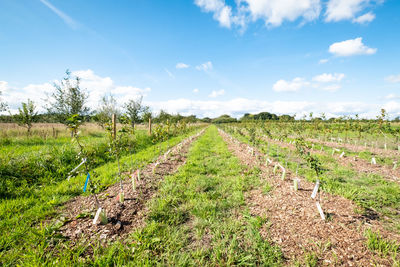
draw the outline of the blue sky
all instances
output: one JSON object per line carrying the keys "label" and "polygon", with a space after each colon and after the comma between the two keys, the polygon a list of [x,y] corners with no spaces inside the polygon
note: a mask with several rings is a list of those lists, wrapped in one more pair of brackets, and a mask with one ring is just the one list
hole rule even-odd
{"label": "blue sky", "polygon": [[82,85],[90,94],[89,105],[94,109],[103,94],[113,93],[121,105],[128,99],[143,95],[145,103],[151,106],[155,112],[161,109],[186,115],[195,114],[200,117],[227,114],[238,117],[247,112],[252,113],[264,111],[302,115],[311,111],[317,114],[323,112],[331,116],[359,114],[365,117],[375,117],[380,108],[386,108],[392,117],[400,115],[400,8],[400,1],[392,0],[240,0],[235,1],[211,0],[134,0],[130,1],[72,0],[2,0],[0,4],[0,88],[12,111],[29,97],[41,106],[47,92],[51,92],[53,82],[62,78],[66,68],[82,78]]}

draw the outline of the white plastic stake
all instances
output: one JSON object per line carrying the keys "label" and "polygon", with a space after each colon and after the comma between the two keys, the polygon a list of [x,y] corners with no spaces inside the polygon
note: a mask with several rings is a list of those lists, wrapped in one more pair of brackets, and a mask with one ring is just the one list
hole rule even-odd
{"label": "white plastic stake", "polygon": [[299,184],[300,180],[297,178],[296,177],[293,181],[293,186],[295,191],[298,191]]}
{"label": "white plastic stake", "polygon": [[285,168],[280,165],[279,165],[282,171],[281,180],[284,180],[285,178],[286,172]]}
{"label": "white plastic stake", "polygon": [[99,217],[102,210],[102,209],[103,208],[99,207],[95,215],[93,222],[94,226],[97,222]]}
{"label": "white plastic stake", "polygon": [[371,164],[376,165],[376,161],[375,157],[372,157],[371,162]]}
{"label": "white plastic stake", "polygon": [[135,175],[132,175],[132,186],[134,192],[136,189],[136,182]]}
{"label": "white plastic stake", "polygon": [[107,215],[106,214],[104,210],[100,213],[100,221],[102,225],[103,223],[103,225],[108,223]]}
{"label": "white plastic stake", "polygon": [[384,150],[387,150],[387,144],[385,142],[384,146]]}
{"label": "white plastic stake", "polygon": [[124,193],[122,190],[119,194],[119,202],[122,203],[124,202]]}
{"label": "white plastic stake", "polygon": [[319,202],[317,200],[316,205],[318,210],[320,214],[322,220],[325,220],[325,216],[323,211],[321,207]]}
{"label": "white plastic stake", "polygon": [[273,169],[273,174],[276,174],[276,172],[278,165],[276,164]]}
{"label": "white plastic stake", "polygon": [[317,180],[311,196],[312,199],[315,199],[316,195],[317,195],[320,183],[320,182],[321,181]]}
{"label": "white plastic stake", "polygon": [[83,158],[82,162],[72,170],[69,172],[69,176],[67,178],[68,182],[70,178],[73,172],[74,172],[81,166],[86,162],[86,158]]}
{"label": "white plastic stake", "polygon": [[342,158],[344,156],[345,152],[342,152],[340,156],[338,157]]}

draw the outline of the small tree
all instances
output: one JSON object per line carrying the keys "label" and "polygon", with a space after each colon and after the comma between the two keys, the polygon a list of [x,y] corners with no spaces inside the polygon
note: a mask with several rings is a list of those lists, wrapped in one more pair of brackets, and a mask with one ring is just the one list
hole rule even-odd
{"label": "small tree", "polygon": [[142,119],[144,122],[148,122],[150,118],[151,120],[153,117],[151,110],[149,106],[144,106],[143,108],[142,115]]}
{"label": "small tree", "polygon": [[49,104],[47,107],[48,112],[55,115],[58,121],[66,125],[68,120],[72,115],[78,114],[80,116],[88,115],[89,111],[89,107],[85,106],[88,98],[88,94],[80,88],[80,77],[71,77],[71,72],[67,69],[65,77],[61,81],[54,83],[55,90],[49,97],[48,95]]}
{"label": "small tree", "polygon": [[140,116],[143,111],[142,101],[142,97],[141,97],[137,100],[131,99],[125,104],[126,114],[128,117],[131,123],[132,128],[134,129],[135,124],[140,122],[141,118],[141,116]]}
{"label": "small tree", "polygon": [[119,111],[116,100],[111,94],[107,95],[104,95],[100,102],[99,106],[96,112],[95,119],[98,124],[103,128],[107,125],[106,124],[110,123],[112,115],[115,114],[118,116],[120,112]]}
{"label": "small tree", "polygon": [[6,103],[2,101],[1,97],[2,93],[0,90],[0,112],[5,111],[6,111],[8,107]]}
{"label": "small tree", "polygon": [[29,137],[33,123],[37,121],[37,112],[35,111],[36,107],[33,101],[29,99],[28,99],[27,103],[21,102],[22,107],[18,109],[19,113],[14,116],[15,122],[19,125],[27,128],[27,134]]}

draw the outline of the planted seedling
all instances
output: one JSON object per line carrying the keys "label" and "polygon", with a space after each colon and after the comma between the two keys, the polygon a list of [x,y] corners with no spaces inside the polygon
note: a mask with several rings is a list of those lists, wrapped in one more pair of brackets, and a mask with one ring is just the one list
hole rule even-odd
{"label": "planted seedling", "polygon": [[[80,133],[79,128],[82,124],[83,123],[81,118],[77,113],[69,118],[68,119],[67,125],[70,130],[71,130],[72,136],[72,141],[76,143],[78,146],[80,151],[79,154],[85,167],[85,170],[87,174],[83,190],[85,193],[89,185],[89,191],[93,196],[94,196],[96,204],[99,210],[101,208],[97,196],[97,190],[99,186],[98,182],[92,179],[89,178],[91,178],[89,170],[90,159],[87,154],[87,152],[85,148],[80,139]],[[92,174],[95,175],[95,173]]]}

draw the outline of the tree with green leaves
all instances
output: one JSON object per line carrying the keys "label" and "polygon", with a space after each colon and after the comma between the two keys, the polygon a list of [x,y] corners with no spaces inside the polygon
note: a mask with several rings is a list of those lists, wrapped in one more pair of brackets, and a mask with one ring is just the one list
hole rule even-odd
{"label": "tree with green leaves", "polygon": [[130,122],[133,129],[136,123],[140,123],[141,119],[141,115],[143,111],[144,108],[142,104],[142,98],[144,97],[141,97],[136,100],[132,99],[131,99],[125,104],[126,114],[129,119]]}
{"label": "tree with green leaves", "polygon": [[100,101],[100,103],[95,115],[94,119],[102,128],[106,128],[106,124],[110,123],[113,114],[119,115],[120,113],[119,109],[118,108],[116,99],[114,98],[112,94],[108,94],[110,95],[104,95]]}
{"label": "tree with green leaves", "polygon": [[29,99],[28,100],[25,104],[24,102],[21,103],[22,107],[18,109],[19,113],[15,115],[14,114],[14,119],[18,125],[22,126],[26,128],[27,128],[27,134],[29,137],[33,123],[37,121],[37,114],[36,107],[33,101]]}
{"label": "tree with green leaves", "polygon": [[55,115],[58,121],[66,125],[68,119],[73,115],[77,114],[80,116],[84,116],[88,114],[90,110],[86,105],[88,97],[86,91],[80,88],[80,78],[72,76],[70,71],[68,69],[64,78],[60,81],[54,83],[54,87],[55,91],[50,95],[48,97],[49,105],[46,107],[49,113]]}
{"label": "tree with green leaves", "polygon": [[153,115],[149,106],[144,106],[142,112],[142,119],[145,123],[149,121],[149,119],[152,119],[153,117]]}
{"label": "tree with green leaves", "polygon": [[1,97],[2,93],[0,90],[0,112],[5,111],[6,111],[8,107],[6,103],[2,101]]}

